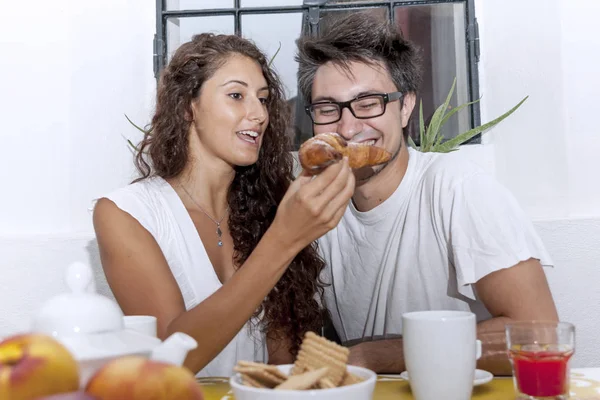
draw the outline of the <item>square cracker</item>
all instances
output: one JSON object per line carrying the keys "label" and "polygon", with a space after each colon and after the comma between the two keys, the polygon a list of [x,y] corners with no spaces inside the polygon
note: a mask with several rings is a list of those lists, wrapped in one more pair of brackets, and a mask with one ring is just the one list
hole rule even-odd
{"label": "square cracker", "polygon": [[291,376],[284,382],[276,387],[275,386],[275,390],[284,390],[282,389],[291,390],[304,390],[309,389],[315,386],[319,380],[325,376],[328,371],[327,367],[322,368]]}
{"label": "square cracker", "polygon": [[349,350],[346,348],[317,335],[312,332],[307,332],[301,345],[301,347],[291,372],[292,376],[306,371],[310,371],[325,367],[329,368],[326,377],[329,381],[327,385],[332,384],[339,387],[346,373],[346,365],[348,360]]}

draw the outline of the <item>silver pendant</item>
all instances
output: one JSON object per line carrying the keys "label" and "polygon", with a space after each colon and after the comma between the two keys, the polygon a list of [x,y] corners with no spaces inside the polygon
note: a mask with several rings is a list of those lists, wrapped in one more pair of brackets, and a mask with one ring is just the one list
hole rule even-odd
{"label": "silver pendant", "polygon": [[219,239],[218,244],[219,247],[222,247],[223,244],[221,239],[222,235],[222,232],[220,228],[220,224],[217,224],[217,228],[216,232],[218,236]]}

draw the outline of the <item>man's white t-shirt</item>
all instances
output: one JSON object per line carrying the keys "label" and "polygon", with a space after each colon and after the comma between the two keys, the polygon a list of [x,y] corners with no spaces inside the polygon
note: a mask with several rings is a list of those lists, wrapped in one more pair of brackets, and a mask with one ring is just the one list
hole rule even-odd
{"label": "man's white t-shirt", "polygon": [[405,176],[396,191],[382,204],[367,212],[359,212],[351,203],[338,226],[319,240],[319,249],[327,265],[323,273],[324,281],[331,284],[325,290],[325,304],[331,314],[334,326],[343,343],[372,339],[390,338],[402,334],[402,313],[425,310],[461,310],[475,312],[479,321],[492,317],[478,299],[473,284],[489,273],[512,266],[534,257],[547,267],[552,263],[542,242],[531,223],[514,198],[507,190],[475,164],[464,160],[459,152],[447,154],[423,153],[409,148],[409,162]]}

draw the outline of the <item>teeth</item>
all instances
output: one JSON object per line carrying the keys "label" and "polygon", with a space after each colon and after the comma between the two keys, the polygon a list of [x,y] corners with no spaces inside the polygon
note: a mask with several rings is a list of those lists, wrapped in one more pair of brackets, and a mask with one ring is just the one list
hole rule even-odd
{"label": "teeth", "polygon": [[362,143],[363,144],[371,146],[375,144],[376,140],[369,140]]}
{"label": "teeth", "polygon": [[242,134],[253,137],[254,138],[258,137],[258,133],[253,131],[240,131],[239,134]]}

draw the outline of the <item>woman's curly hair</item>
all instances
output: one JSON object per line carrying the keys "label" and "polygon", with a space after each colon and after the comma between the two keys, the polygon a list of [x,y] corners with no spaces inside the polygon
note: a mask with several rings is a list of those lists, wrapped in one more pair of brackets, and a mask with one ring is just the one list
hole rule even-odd
{"label": "woman's curly hair", "polygon": [[[180,46],[162,73],[158,85],[156,108],[150,127],[137,149],[135,164],[141,176],[136,181],[157,175],[165,179],[177,177],[188,163],[188,133],[192,99],[198,98],[203,83],[233,55],[242,55],[257,61],[260,65],[270,91],[267,104],[269,121],[257,162],[252,166],[236,167],[236,174],[227,194],[230,211],[228,222],[234,245],[234,264],[238,269],[245,262],[275,218],[277,208],[293,179],[293,157],[290,152],[291,143],[286,131],[289,119],[289,110],[280,80],[271,69],[265,56],[252,42],[234,35],[216,35],[206,33],[194,36],[192,40]],[[319,330],[323,322],[323,315],[315,296],[322,298],[324,285],[319,278],[325,262],[318,256],[316,244],[312,243],[298,254],[282,277],[257,310],[255,316],[262,315],[263,329],[272,337],[288,336],[292,342],[292,354],[297,352],[305,331]]]}

